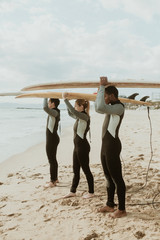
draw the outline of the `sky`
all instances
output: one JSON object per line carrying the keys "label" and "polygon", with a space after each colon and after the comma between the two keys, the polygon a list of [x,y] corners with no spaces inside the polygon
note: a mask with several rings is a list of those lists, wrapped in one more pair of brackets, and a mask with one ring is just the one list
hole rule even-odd
{"label": "sky", "polygon": [[[139,81],[160,81],[160,0],[37,0],[0,0],[0,92],[15,92],[28,85],[61,81],[79,81],[81,80],[98,81],[100,76],[108,76],[109,81],[122,81],[127,79],[131,79]],[[149,90],[145,90],[147,94]],[[136,91],[132,89],[132,92]]]}

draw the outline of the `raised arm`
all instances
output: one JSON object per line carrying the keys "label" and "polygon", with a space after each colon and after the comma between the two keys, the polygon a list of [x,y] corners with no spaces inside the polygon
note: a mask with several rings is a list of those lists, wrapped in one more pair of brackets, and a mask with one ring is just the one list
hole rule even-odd
{"label": "raised arm", "polygon": [[58,112],[54,109],[50,109],[48,106],[48,101],[46,97],[43,102],[43,110],[48,114],[51,116],[56,117],[58,116]]}
{"label": "raised arm", "polygon": [[77,118],[87,121],[89,120],[89,116],[87,114],[80,112],[76,111],[73,106],[72,106],[68,100],[69,99],[64,99],[64,101],[70,114],[72,114],[69,116],[71,116],[77,119]]}

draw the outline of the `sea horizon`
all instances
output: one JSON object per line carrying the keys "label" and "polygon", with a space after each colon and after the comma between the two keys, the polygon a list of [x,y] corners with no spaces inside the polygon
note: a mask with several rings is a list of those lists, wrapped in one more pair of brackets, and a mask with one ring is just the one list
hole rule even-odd
{"label": "sea horizon", "polygon": [[[44,112],[42,104],[33,104],[27,103],[29,104],[5,103],[0,103],[0,130],[1,134],[0,143],[0,163],[6,160],[10,157],[26,150],[30,147],[45,141],[46,139],[46,128],[47,114]],[[65,104],[61,104],[60,108],[61,110],[61,119],[60,123],[62,131],[64,127],[68,126],[73,123],[70,117],[69,117],[65,107]]]}

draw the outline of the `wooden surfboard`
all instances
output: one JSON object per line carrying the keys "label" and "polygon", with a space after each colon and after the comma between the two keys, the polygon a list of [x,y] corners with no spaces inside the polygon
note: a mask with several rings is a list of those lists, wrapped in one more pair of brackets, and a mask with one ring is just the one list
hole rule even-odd
{"label": "wooden surfboard", "polygon": [[[17,98],[57,98],[62,99],[62,92],[39,92],[37,93],[30,93],[22,94],[18,96],[15,97]],[[96,97],[96,94],[78,93],[68,93],[67,98],[68,99],[72,100],[73,99],[85,99],[89,101],[95,101]],[[123,98],[119,98],[120,101],[124,103],[130,103],[136,105],[146,105],[148,106],[153,105],[149,102],[139,101],[138,100]]]}
{"label": "wooden surfboard", "polygon": [[[100,84],[98,80],[98,82],[91,81],[87,81],[73,82],[69,81],[67,82],[63,82],[47,83],[25,87],[21,90],[24,91],[40,90],[53,89],[58,89],[75,88],[98,88]],[[107,82],[109,83],[105,86],[112,85],[113,85],[117,87],[118,88],[160,88],[160,83],[152,82],[137,82],[132,80],[128,80],[124,82]]]}
{"label": "wooden surfboard", "polygon": [[0,93],[0,96],[17,96],[21,94],[23,94],[23,92],[6,92],[4,93]]}

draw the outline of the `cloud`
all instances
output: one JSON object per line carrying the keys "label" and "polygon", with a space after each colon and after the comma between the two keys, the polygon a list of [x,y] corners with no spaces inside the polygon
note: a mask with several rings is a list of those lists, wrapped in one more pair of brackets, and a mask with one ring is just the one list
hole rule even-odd
{"label": "cloud", "polygon": [[99,0],[99,1],[102,5],[104,7],[108,10],[120,9],[129,14],[131,14],[146,21],[151,21],[153,18],[155,16],[159,14],[160,14],[160,1],[158,0],[111,0]]}
{"label": "cloud", "polygon": [[[126,17],[114,19],[102,22],[94,30],[89,31],[87,27],[87,19],[85,19],[84,24],[75,25],[71,25],[59,18],[59,15],[50,12],[41,6],[31,5],[26,5],[26,1],[18,11],[22,10],[22,17],[16,21],[6,18],[7,20],[2,22],[0,30],[0,63],[1,67],[0,74],[1,87],[10,88],[18,90],[27,85],[43,82],[49,82],[61,80],[94,80],[98,79],[100,75],[109,75],[109,77],[118,79],[125,78],[141,78],[159,80],[160,71],[158,65],[160,58],[160,45],[151,45],[149,41],[145,36],[136,34],[133,30],[135,26],[133,20]],[[112,2],[112,7],[110,2],[110,8],[122,7],[118,0]],[[103,4],[108,3],[105,0]],[[123,0],[120,2],[125,3]]]}
{"label": "cloud", "polygon": [[25,76],[25,74],[20,72],[15,69],[6,67],[5,66],[1,66],[0,70],[0,74],[1,92],[4,91],[4,92],[11,91],[18,91],[22,88],[25,81],[25,79],[27,83],[27,76]]}
{"label": "cloud", "polygon": [[29,0],[6,0],[8,1],[4,0],[1,0],[0,3],[0,13],[4,13],[2,14],[14,12],[15,10],[21,7],[25,8],[27,4],[28,2],[29,4]]}
{"label": "cloud", "polygon": [[17,7],[18,5],[13,2],[11,2],[1,1],[0,4],[0,13],[5,13],[14,11]]}

